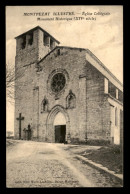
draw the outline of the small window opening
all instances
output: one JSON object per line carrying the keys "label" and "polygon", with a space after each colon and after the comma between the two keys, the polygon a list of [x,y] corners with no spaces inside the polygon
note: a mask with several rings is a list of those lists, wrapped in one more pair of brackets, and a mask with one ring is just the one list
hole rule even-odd
{"label": "small window opening", "polygon": [[25,35],[22,39],[21,47],[23,50],[26,46],[26,37]]}
{"label": "small window opening", "polygon": [[28,44],[31,45],[33,44],[33,32],[29,34]]}
{"label": "small window opening", "polygon": [[54,40],[50,39],[50,48],[53,49],[53,41]]}
{"label": "small window opening", "polygon": [[57,55],[60,55],[60,49],[57,50]]}
{"label": "small window opening", "polygon": [[108,93],[115,98],[116,98],[116,88],[109,80],[108,85]]}
{"label": "small window opening", "polygon": [[44,46],[49,46],[49,41],[48,36],[44,34],[44,41],[43,39]]}

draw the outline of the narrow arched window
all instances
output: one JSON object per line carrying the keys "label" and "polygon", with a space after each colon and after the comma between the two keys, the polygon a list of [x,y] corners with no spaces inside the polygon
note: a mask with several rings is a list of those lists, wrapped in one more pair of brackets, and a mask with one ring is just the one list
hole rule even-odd
{"label": "narrow arched window", "polygon": [[48,101],[46,97],[45,96],[41,104],[41,113],[44,112],[48,111]]}
{"label": "narrow arched window", "polygon": [[75,96],[72,92],[72,89],[71,91],[70,89],[69,94],[67,97],[67,108],[71,108],[69,109],[74,108],[76,107],[76,97]]}
{"label": "narrow arched window", "polygon": [[115,109],[115,126],[119,125],[118,124],[118,118],[117,107]]}

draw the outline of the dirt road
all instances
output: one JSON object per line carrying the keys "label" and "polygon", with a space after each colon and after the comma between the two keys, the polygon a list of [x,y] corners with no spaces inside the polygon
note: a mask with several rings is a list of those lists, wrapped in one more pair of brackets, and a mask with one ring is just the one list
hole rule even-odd
{"label": "dirt road", "polygon": [[7,187],[13,188],[38,187],[84,187],[117,187],[121,185],[118,182],[107,175],[103,174],[97,170],[83,163],[75,158],[76,155],[68,149],[66,150],[68,145],[60,144],[48,143],[28,141],[17,141],[9,140],[13,143],[9,146],[7,146],[6,173],[6,177]]}

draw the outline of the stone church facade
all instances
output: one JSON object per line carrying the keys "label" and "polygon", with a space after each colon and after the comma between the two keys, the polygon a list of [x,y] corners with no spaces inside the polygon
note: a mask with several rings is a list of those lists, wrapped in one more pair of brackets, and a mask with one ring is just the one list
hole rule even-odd
{"label": "stone church facade", "polygon": [[104,141],[119,144],[123,141],[123,87],[119,80],[103,65],[90,50],[81,48],[75,48],[62,46],[58,46],[59,42],[55,38],[40,27],[38,26],[16,37],[16,49],[15,68],[17,78],[15,84],[15,139],[22,139],[49,142],[57,142],[61,143],[66,141],[69,143],[77,143],[93,141]]}

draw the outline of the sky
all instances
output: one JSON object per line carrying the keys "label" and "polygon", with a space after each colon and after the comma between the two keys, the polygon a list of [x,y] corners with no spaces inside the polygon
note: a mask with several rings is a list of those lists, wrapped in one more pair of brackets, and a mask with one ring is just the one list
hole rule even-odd
{"label": "sky", "polygon": [[[6,63],[13,65],[15,64],[16,46],[16,42],[15,37],[39,25],[40,26],[54,37],[60,42],[60,46],[65,46],[85,48],[89,49],[123,84],[123,6],[7,6],[6,9]],[[49,12],[49,16],[43,16],[39,18],[52,18],[54,12],[74,12],[75,16],[57,16],[64,18],[73,18],[73,20],[65,21],[67,20],[52,20],[54,21],[44,20],[38,21],[36,18],[40,16],[24,16],[24,13],[38,13],[41,12]],[[7,130],[14,130],[14,105],[9,103],[7,98]],[[74,20],[74,17],[84,17],[84,20]],[[103,16],[101,15],[94,15],[94,13],[99,14],[101,13],[111,13]],[[87,20],[91,17],[96,18],[96,20]],[[89,15],[83,16],[83,12],[87,14],[93,13]]]}

